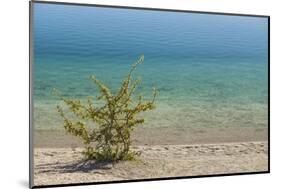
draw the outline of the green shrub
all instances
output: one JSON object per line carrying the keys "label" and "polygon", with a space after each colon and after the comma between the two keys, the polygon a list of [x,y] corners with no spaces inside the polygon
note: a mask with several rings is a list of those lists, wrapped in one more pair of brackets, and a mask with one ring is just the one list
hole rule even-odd
{"label": "green shrub", "polygon": [[[64,128],[66,132],[82,139],[86,148],[83,153],[87,159],[94,159],[104,161],[133,160],[140,153],[131,150],[131,134],[135,127],[144,123],[144,118],[139,116],[139,113],[154,109],[155,107],[155,99],[157,92],[155,88],[153,88],[153,93],[152,100],[148,101],[144,101],[141,95],[137,96],[136,100],[133,99],[134,92],[140,83],[140,79],[134,80],[132,78],[132,74],[136,67],[144,61],[144,56],[142,55],[132,66],[126,78],[122,82],[121,86],[117,92],[113,94],[109,88],[94,76],[89,77],[98,88],[100,95],[96,97],[96,101],[103,101],[105,105],[95,106],[93,103],[93,97],[88,97],[87,102],[84,103],[78,99],[67,99],[63,97],[58,92],[56,93],[68,108],[70,113],[74,115],[75,118],[69,119],[61,106],[57,105],[57,110],[64,121]],[[95,123],[96,127],[89,127],[89,122]]]}

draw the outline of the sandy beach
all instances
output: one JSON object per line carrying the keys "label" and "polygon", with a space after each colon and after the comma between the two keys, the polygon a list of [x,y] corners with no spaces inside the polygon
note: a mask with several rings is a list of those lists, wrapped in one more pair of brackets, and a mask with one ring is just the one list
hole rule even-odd
{"label": "sandy beach", "polygon": [[136,179],[143,179],[164,177],[187,176],[231,173],[268,171],[268,146],[267,142],[259,142],[241,142],[229,143],[207,144],[177,145],[142,145],[134,146],[133,149],[142,152],[138,161],[133,161],[119,162],[114,164],[110,163],[99,163],[95,161],[84,161],[81,154],[82,148],[35,148],[34,153],[35,167],[34,185],[64,184],[90,182]]}
{"label": "sandy beach", "polygon": [[34,132],[34,184],[39,185],[62,184],[90,182],[158,178],[169,177],[207,175],[217,174],[268,171],[268,157],[267,128],[248,128],[244,127],[230,128],[217,128],[213,127],[207,128],[151,128],[139,127],[133,134],[133,149],[142,152],[137,161],[126,161],[115,163],[106,162],[102,163],[94,161],[84,161],[81,153],[83,149],[82,141],[62,131],[43,130]]}

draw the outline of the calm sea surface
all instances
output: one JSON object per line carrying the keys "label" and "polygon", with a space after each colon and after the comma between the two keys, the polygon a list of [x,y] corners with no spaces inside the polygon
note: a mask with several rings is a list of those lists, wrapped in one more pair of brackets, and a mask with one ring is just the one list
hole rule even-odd
{"label": "calm sea surface", "polygon": [[140,77],[143,81],[137,92],[144,94],[146,98],[151,98],[151,89],[154,85],[160,91],[157,100],[157,109],[147,114],[148,120],[146,127],[267,127],[268,79],[267,18],[184,13],[120,9],[34,3],[34,62],[33,66],[34,84],[34,120],[36,129],[62,129],[62,123],[54,107],[59,103],[57,97],[52,94],[53,87],[60,90],[64,96],[84,99],[88,96],[97,96],[97,89],[88,78],[93,75],[106,84],[114,91],[119,87],[122,80],[128,72],[132,63],[143,53],[145,57],[144,64],[139,66],[134,74],[135,78]]}

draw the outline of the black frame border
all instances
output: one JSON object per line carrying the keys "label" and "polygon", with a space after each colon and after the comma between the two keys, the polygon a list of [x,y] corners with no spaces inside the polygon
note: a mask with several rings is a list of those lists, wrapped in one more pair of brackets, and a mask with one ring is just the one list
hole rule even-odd
{"label": "black frame border", "polygon": [[[92,4],[84,3],[76,3],[64,2],[50,1],[30,0],[29,3],[29,188],[42,188],[65,187],[72,186],[95,185],[103,184],[126,183],[138,182],[151,181],[161,181],[179,179],[204,178],[232,176],[247,175],[266,174],[270,173],[270,134],[270,16],[268,15],[243,14],[237,13],[213,12],[188,10],[168,9],[156,8],[127,6],[113,5]],[[34,171],[33,137],[33,82],[32,78],[33,74],[32,70],[33,64],[33,33],[33,10],[32,3],[50,4],[67,5],[80,6],[95,7],[108,8],[129,9],[134,10],[157,11],[176,12],[183,13],[206,14],[214,15],[235,16],[254,17],[267,18],[268,22],[268,58],[268,122],[268,170],[266,171],[249,172],[231,173],[220,174],[204,175],[189,176],[169,177],[142,179],[123,180],[113,181],[90,182],[78,183],[61,184],[39,185],[34,185],[33,181]]]}

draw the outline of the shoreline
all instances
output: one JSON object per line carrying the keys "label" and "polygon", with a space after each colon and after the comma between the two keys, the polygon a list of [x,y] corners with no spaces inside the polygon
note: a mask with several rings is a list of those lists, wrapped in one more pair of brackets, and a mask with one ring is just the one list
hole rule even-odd
{"label": "shoreline", "polygon": [[119,180],[142,179],[170,177],[185,176],[193,176],[219,174],[226,174],[246,172],[259,172],[268,170],[268,144],[266,141],[258,142],[237,142],[231,143],[209,144],[177,145],[133,145],[131,149],[142,152],[138,159],[141,161],[122,161],[114,164],[97,162],[93,160],[84,161],[81,154],[82,148],[34,148],[34,168],[35,174],[34,181],[35,185],[44,185],[89,182],[110,181]]}
{"label": "shoreline", "polygon": [[[146,127],[139,127],[132,133],[133,145],[181,145],[204,144],[227,143],[241,142],[264,141],[268,140],[268,128],[249,128],[245,127],[233,128],[213,128],[215,127],[207,128],[192,128],[188,127],[186,128],[182,127],[174,128],[160,127],[156,128]],[[74,148],[79,147],[83,147],[82,141],[76,137],[66,134],[64,130],[35,130],[33,134],[34,140],[34,148],[59,148],[70,147]]]}

